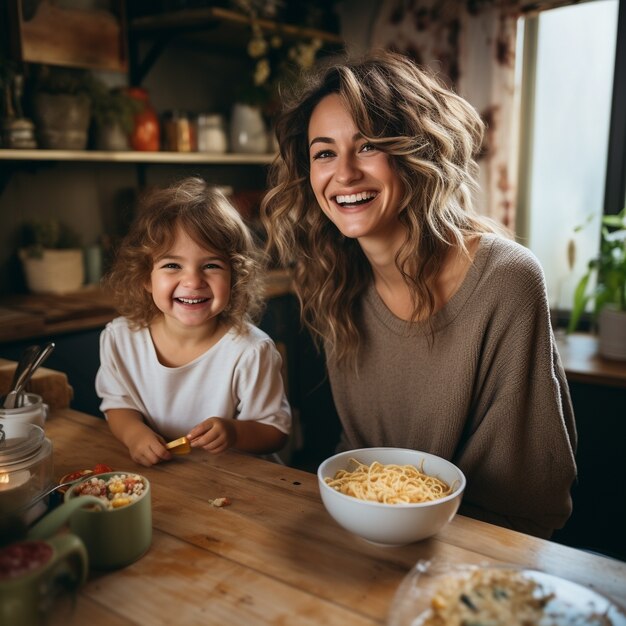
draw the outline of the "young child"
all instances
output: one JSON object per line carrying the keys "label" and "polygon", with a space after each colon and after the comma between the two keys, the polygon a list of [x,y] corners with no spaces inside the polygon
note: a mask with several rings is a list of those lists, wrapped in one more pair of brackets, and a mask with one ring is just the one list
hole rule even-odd
{"label": "young child", "polygon": [[198,178],[189,178],[166,189],[154,191],[144,197],[138,215],[122,243],[106,281],[121,315],[106,326],[100,337],[100,364],[95,387],[112,433],[127,447],[134,462],[148,466],[172,458],[164,443],[187,435],[192,446],[215,454],[230,448],[263,455],[280,449],[286,442],[291,426],[291,415],[281,376],[281,358],[271,338],[250,323],[261,310],[263,296],[260,255],[244,222],[225,197]]}

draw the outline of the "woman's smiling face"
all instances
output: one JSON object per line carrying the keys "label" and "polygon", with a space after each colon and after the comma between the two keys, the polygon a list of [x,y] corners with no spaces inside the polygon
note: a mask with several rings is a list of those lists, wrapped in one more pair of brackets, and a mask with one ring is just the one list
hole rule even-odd
{"label": "woman's smiling face", "polygon": [[382,239],[394,239],[402,235],[403,228],[398,219],[399,206],[403,193],[403,185],[390,160],[390,156],[363,138],[338,94],[332,94],[323,98],[314,109],[309,121],[308,134],[310,165],[310,183],[321,209],[345,237],[358,238],[362,244],[369,238]]}

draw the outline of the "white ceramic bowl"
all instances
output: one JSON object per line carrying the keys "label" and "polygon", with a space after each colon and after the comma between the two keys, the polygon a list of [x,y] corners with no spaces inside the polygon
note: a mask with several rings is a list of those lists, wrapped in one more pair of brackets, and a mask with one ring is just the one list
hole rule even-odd
{"label": "white ceramic bowl", "polygon": [[[438,456],[410,449],[379,447],[351,450],[337,454],[327,459],[319,466],[317,474],[321,498],[327,510],[337,523],[349,531],[372,543],[390,546],[406,545],[432,536],[452,520],[459,507],[466,484],[465,476],[454,464]],[[430,502],[410,504],[388,504],[366,501],[340,493],[326,484],[324,478],[333,478],[338,470],[347,468],[350,457],[368,466],[375,461],[385,464],[413,465],[455,487],[450,495]]]}

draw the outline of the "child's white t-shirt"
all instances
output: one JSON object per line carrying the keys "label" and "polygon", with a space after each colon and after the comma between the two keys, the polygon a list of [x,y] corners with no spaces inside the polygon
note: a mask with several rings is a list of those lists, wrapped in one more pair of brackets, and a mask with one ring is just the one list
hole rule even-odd
{"label": "child's white t-shirt", "polygon": [[159,361],[148,329],[131,330],[125,318],[119,317],[107,324],[100,337],[100,366],[96,378],[96,391],[101,400],[100,411],[122,408],[135,409],[143,415],[148,425],[168,440],[186,435],[193,427],[209,417],[235,418],[242,420],[252,420],[271,425],[288,435],[291,428],[291,411],[285,392],[281,372],[281,357],[273,341],[265,332],[248,323],[248,334],[237,334],[232,328],[209,350],[188,364],[178,367],[164,367]]}

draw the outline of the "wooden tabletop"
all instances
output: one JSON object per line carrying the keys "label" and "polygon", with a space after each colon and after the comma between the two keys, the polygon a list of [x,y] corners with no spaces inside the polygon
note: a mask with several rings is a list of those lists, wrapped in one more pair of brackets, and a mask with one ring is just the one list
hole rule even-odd
{"label": "wooden tabletop", "polygon": [[598,350],[598,340],[595,335],[584,333],[576,333],[568,335],[557,334],[557,346],[567,378],[570,381],[606,386],[626,388],[626,361],[608,359],[599,355]]}
{"label": "wooden tabletop", "polygon": [[[53,412],[46,425],[46,433],[53,443],[56,476],[104,462],[116,470],[142,473],[152,482],[153,543],[147,554],[129,567],[110,573],[92,573],[80,592],[74,611],[62,623],[113,626],[173,624],[211,624],[248,626],[274,624],[361,626],[384,624],[396,589],[412,566],[421,558],[454,563],[511,563],[548,572],[592,588],[626,606],[626,563],[581,551],[460,516],[433,538],[401,548],[385,548],[371,545],[343,530],[329,517],[321,501],[315,475],[233,451],[215,456],[199,451],[147,469],[132,463],[124,447],[112,437],[104,421],[66,408]],[[233,504],[215,509],[208,500],[228,496]]]}

